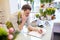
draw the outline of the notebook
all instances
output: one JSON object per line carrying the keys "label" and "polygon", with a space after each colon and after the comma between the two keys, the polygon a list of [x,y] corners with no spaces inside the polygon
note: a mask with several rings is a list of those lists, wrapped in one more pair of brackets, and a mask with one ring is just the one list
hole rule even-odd
{"label": "notebook", "polygon": [[35,31],[32,31],[28,33],[28,35],[39,38],[43,38],[41,37],[44,36],[46,32],[45,28],[44,30],[43,28],[43,33],[41,34]]}

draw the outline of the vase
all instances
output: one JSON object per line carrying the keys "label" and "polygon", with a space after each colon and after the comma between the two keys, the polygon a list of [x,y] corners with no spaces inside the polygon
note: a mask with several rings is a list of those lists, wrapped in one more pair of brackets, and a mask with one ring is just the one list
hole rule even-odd
{"label": "vase", "polygon": [[44,16],[41,16],[41,20],[44,20]]}
{"label": "vase", "polygon": [[51,15],[45,15],[47,16],[47,20],[51,20]]}
{"label": "vase", "polygon": [[54,20],[56,18],[55,15],[52,15],[51,18],[51,20]]}

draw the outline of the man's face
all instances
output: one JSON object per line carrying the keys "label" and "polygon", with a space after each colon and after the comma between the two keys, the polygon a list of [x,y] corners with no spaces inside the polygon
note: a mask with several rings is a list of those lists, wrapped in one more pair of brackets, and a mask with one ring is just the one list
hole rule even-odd
{"label": "man's face", "polygon": [[27,9],[27,10],[24,11],[25,15],[28,16],[29,16],[30,12],[31,11]]}

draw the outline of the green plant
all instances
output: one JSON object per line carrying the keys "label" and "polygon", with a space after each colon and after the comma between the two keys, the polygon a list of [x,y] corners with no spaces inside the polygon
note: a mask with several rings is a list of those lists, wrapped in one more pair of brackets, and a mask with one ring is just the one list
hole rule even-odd
{"label": "green plant", "polygon": [[46,17],[46,12],[43,12],[43,16]]}
{"label": "green plant", "polygon": [[36,18],[39,18],[40,15],[38,14],[36,14]]}
{"label": "green plant", "polygon": [[23,0],[26,1],[30,1],[28,0]]}
{"label": "green plant", "polygon": [[8,21],[7,20],[6,25],[8,29],[12,27],[13,27],[13,26],[12,22]]}
{"label": "green plant", "polygon": [[8,40],[7,35],[8,37],[8,34],[6,30],[4,28],[0,27],[0,40]]}
{"label": "green plant", "polygon": [[54,0],[40,0],[41,3],[50,3]]}
{"label": "green plant", "polygon": [[34,2],[34,0],[23,0],[27,2],[30,1],[30,3]]}
{"label": "green plant", "polygon": [[40,13],[42,14],[43,13],[43,9],[40,9]]}
{"label": "green plant", "polygon": [[50,3],[54,0],[49,0],[48,3]]}
{"label": "green plant", "polygon": [[42,10],[44,9],[40,9],[40,13],[42,17],[43,16],[46,17],[46,13]]}
{"label": "green plant", "polygon": [[34,0],[30,0],[31,3],[35,1]]}
{"label": "green plant", "polygon": [[45,16],[48,15],[53,15],[55,12],[55,8],[46,8],[44,12],[43,9],[40,9],[40,12],[41,16],[47,17]]}
{"label": "green plant", "polygon": [[44,15],[43,10],[44,9],[40,9],[40,14],[43,16]]}
{"label": "green plant", "polygon": [[16,30],[13,35],[14,35],[14,36],[13,40],[15,39],[20,32]]}
{"label": "green plant", "polygon": [[51,15],[55,13],[55,8],[48,8],[44,11],[47,15]]}
{"label": "green plant", "polygon": [[46,1],[44,0],[40,0],[41,3],[44,3]]}

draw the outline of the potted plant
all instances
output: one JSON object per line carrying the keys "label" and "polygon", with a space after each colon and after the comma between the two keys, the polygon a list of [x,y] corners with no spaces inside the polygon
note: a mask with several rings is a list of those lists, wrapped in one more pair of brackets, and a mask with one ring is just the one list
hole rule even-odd
{"label": "potted plant", "polygon": [[13,25],[9,20],[8,22],[7,20],[6,25],[8,29],[7,32],[8,30],[8,40],[14,40],[19,33],[19,31],[14,29]]}
{"label": "potted plant", "polygon": [[46,11],[45,11],[47,15],[51,15],[55,13],[55,8],[53,8],[49,7],[51,8],[46,8]]}
{"label": "potted plant", "polygon": [[34,2],[34,0],[25,0],[23,0],[27,2],[28,5],[28,1],[30,1],[30,3]]}
{"label": "potted plant", "polygon": [[39,1],[43,4],[45,1],[46,0],[41,0]]}
{"label": "potted plant", "polygon": [[40,9],[40,13],[42,17],[43,15],[45,18],[46,14],[43,10],[44,9]]}
{"label": "potted plant", "polygon": [[36,18],[39,18],[41,16],[39,14],[35,14]]}
{"label": "potted plant", "polygon": [[13,27],[13,26],[12,22],[8,21],[7,20],[6,25],[8,29],[12,27]]}
{"label": "potted plant", "polygon": [[[48,4],[49,3],[50,3],[54,0],[48,0]],[[47,0],[46,0],[46,1],[47,1]]]}
{"label": "potted plant", "polygon": [[44,11],[46,15],[48,18],[49,19],[51,19],[51,17],[54,13],[55,15],[55,8],[53,8],[49,7],[51,8],[46,8],[46,10]]}
{"label": "potted plant", "polygon": [[52,15],[51,17],[51,21],[52,20],[56,19],[55,15]]}
{"label": "potted plant", "polygon": [[6,30],[4,28],[0,27],[0,40],[8,40],[8,34]]}
{"label": "potted plant", "polygon": [[34,1],[35,0],[30,0],[30,3],[33,3]]}
{"label": "potted plant", "polygon": [[41,3],[50,3],[54,0],[40,0]]}
{"label": "potted plant", "polygon": [[27,2],[28,5],[28,1],[30,0],[23,0]]}

